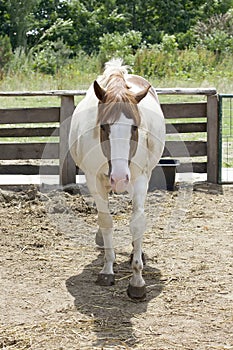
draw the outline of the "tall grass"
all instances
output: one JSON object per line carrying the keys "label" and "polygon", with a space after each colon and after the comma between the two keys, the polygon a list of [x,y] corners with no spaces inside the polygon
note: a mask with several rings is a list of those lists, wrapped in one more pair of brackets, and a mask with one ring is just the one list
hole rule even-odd
{"label": "tall grass", "polygon": [[[229,93],[233,92],[233,83],[232,56],[226,53],[219,56],[205,49],[180,50],[176,49],[170,52],[153,47],[138,50],[134,57],[134,63],[132,68],[132,72],[143,76],[147,78],[157,87],[206,87],[215,86],[219,93]],[[33,65],[33,57],[24,53],[24,52],[16,52],[12,61],[0,82],[0,91],[44,90],[59,89],[85,89],[102,71],[101,61],[98,55],[89,56],[81,52],[75,59],[70,59],[68,63],[61,67],[59,67],[54,75],[49,75],[36,70]],[[128,57],[123,57],[126,61]]]}

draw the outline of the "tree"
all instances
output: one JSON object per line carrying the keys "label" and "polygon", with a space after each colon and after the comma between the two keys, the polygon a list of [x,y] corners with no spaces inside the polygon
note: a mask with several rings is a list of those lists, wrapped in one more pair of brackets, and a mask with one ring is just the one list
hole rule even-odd
{"label": "tree", "polygon": [[9,37],[9,34],[10,18],[9,13],[8,13],[6,4],[7,0],[4,0],[0,1],[0,35],[4,35],[2,36],[8,35]]}
{"label": "tree", "polygon": [[7,0],[6,3],[6,8],[8,12],[10,24],[9,25],[9,34],[11,41],[11,43],[14,50],[17,46],[26,49],[27,43],[27,31],[31,28],[32,16],[33,12],[37,6],[39,0]]}
{"label": "tree", "polygon": [[[70,49],[75,53],[80,50],[84,50],[88,54],[99,51],[100,44],[100,39],[105,34],[119,33],[120,35],[124,35],[130,31],[141,32],[142,41],[146,44],[153,44],[161,42],[164,34],[179,36],[182,40],[182,48],[187,44],[190,29],[199,21],[204,21],[216,14],[225,14],[233,5],[233,0],[153,0],[36,0],[0,0],[0,35],[9,35],[13,49],[20,47],[29,49],[41,43],[41,39],[45,32],[52,34],[45,39],[55,43],[61,40]],[[62,24],[73,23],[68,27]],[[55,27],[60,30],[51,30]]]}
{"label": "tree", "polygon": [[126,25],[127,19],[124,13],[119,13],[117,5],[115,0],[109,0],[101,1],[97,0],[89,1],[82,1],[72,0],[69,4],[69,14],[73,21],[74,36],[72,39],[72,46],[77,48],[80,47],[84,50],[89,54],[98,50],[100,43],[100,37],[102,37],[104,33],[113,33],[117,31],[123,33],[126,29]]}

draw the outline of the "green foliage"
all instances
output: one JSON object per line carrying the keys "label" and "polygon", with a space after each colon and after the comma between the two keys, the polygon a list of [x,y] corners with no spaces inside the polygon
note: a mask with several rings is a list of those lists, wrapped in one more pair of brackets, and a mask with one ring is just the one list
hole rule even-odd
{"label": "green foliage", "polygon": [[44,32],[39,40],[40,42],[46,39],[49,40],[54,41],[55,39],[55,42],[57,38],[62,38],[68,34],[72,28],[73,22],[71,19],[65,20],[58,18],[48,29],[44,31]]}
{"label": "green foliage", "polygon": [[9,75],[15,74],[16,72],[20,72],[26,75],[27,76],[32,73],[32,57],[30,53],[26,53],[25,49],[21,47],[20,47],[15,50],[14,55],[12,55],[12,58],[7,68],[8,68],[7,73]]}
{"label": "green foliage", "polygon": [[[159,44],[165,35],[175,35],[180,48],[184,49],[196,43],[193,29],[197,23],[207,23],[208,19],[216,15],[220,16],[226,14],[233,7],[232,0],[216,0],[212,1],[198,0],[191,1],[187,0],[150,0],[146,1],[142,0],[126,1],[118,0],[0,0],[0,35],[9,35],[14,50],[18,47],[22,47],[27,51],[36,46],[46,32],[46,40],[54,42],[62,39],[65,45],[73,51],[74,55],[81,49],[90,55],[99,52],[100,40],[104,35],[112,35],[115,41],[115,32],[123,36],[130,31],[140,32],[142,41],[147,45]],[[203,46],[212,48],[215,44],[219,46],[224,37],[222,32],[215,35],[213,31],[210,44],[202,39]]]}
{"label": "green foliage", "polygon": [[233,13],[229,11],[229,13],[217,15],[217,14],[213,16],[204,22],[199,21],[193,29],[194,36],[196,37],[196,41],[198,45],[205,47],[209,50],[220,53],[221,52],[228,51],[233,52]]}
{"label": "green foliage", "polygon": [[[113,57],[122,57],[125,63],[131,65],[135,73],[149,77],[163,79],[169,78],[192,79],[198,76],[201,79],[223,75],[228,77],[232,76],[233,28],[233,5],[232,0],[215,0],[211,1],[197,0],[192,1],[184,0],[136,0],[132,1],[114,0],[1,0],[0,4],[0,70],[4,67],[4,73],[8,69],[9,76],[19,72],[27,77],[31,74],[38,76],[50,75],[56,78],[57,85],[61,88],[64,83],[64,76],[70,76],[78,81],[88,80],[100,72],[101,68],[105,62]],[[15,53],[11,52],[11,45]]]}
{"label": "green foliage", "polygon": [[5,4],[5,8],[8,14],[9,18],[9,28],[8,28],[10,35],[11,43],[13,48],[22,47],[26,50],[27,44],[27,32],[30,28],[32,24],[32,13],[36,8],[38,4],[39,0],[8,0]]}
{"label": "green foliage", "polygon": [[[137,50],[133,67],[133,72],[148,78],[155,86],[164,87],[202,87],[215,86],[219,93],[229,93],[233,90],[232,54],[228,53],[223,53],[218,57],[212,52],[205,49],[181,50],[174,50],[174,52],[169,54],[159,50],[158,47],[150,47]],[[27,55],[17,50],[13,60],[7,73],[0,82],[0,90],[38,90],[61,89],[86,89],[102,71],[101,63],[97,55],[88,56],[85,52],[80,51],[76,57],[68,60],[67,64],[60,67],[53,75],[45,74],[37,70],[33,70],[33,54]]]}
{"label": "green foliage", "polygon": [[3,71],[6,65],[9,64],[10,61],[13,55],[10,41],[9,37],[5,35],[6,36],[0,36],[0,77],[3,73]]}
{"label": "green foliage", "polygon": [[54,42],[47,40],[37,46],[35,50],[33,50],[33,54],[34,58],[33,61],[33,65],[34,69],[41,71],[40,72],[53,75],[68,62],[69,57],[72,52],[63,41],[64,40],[60,39]]}
{"label": "green foliage", "polygon": [[141,41],[141,33],[133,30],[122,35],[117,32],[113,34],[104,34],[100,39],[100,59],[103,64],[105,62],[113,57],[120,57],[124,59],[125,63],[132,64],[134,60],[134,54],[136,50],[140,45]]}
{"label": "green foliage", "polygon": [[171,35],[165,34],[162,39],[162,41],[160,45],[158,45],[160,51],[163,51],[167,53],[172,53],[177,50],[178,45],[175,35]]}
{"label": "green foliage", "polygon": [[175,76],[184,79],[188,79],[197,77],[203,79],[207,76],[211,75],[215,70],[218,64],[224,60],[226,56],[218,57],[213,53],[203,48],[184,50],[179,50],[175,47],[171,50],[168,51],[163,49],[163,45],[155,45],[151,47],[138,50],[135,57],[134,70],[137,74],[149,77],[153,77],[162,78],[166,77],[170,78]]}

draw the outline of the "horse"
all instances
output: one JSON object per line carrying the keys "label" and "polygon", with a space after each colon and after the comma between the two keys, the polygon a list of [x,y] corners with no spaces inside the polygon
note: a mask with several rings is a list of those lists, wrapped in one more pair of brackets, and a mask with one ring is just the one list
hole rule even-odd
{"label": "horse", "polygon": [[164,118],[155,89],[151,85],[144,77],[127,73],[129,66],[124,66],[121,59],[113,59],[106,63],[104,72],[92,83],[83,99],[77,106],[71,118],[69,141],[69,146],[71,155],[78,167],[84,172],[88,188],[95,201],[98,214],[98,230],[96,234],[96,244],[104,249],[104,265],[98,276],[96,283],[100,285],[110,286],[115,283],[113,266],[115,259],[113,244],[113,220],[109,212],[108,196],[111,191],[117,193],[128,193],[132,200],[132,215],[130,221],[130,229],[133,249],[131,257],[132,276],[129,282],[127,293],[130,298],[142,300],[146,297],[146,285],[142,275],[144,260],[144,255],[142,251],[142,240],[146,225],[144,206],[149,182],[152,170],[159,161],[163,152],[165,140],[165,127]]}

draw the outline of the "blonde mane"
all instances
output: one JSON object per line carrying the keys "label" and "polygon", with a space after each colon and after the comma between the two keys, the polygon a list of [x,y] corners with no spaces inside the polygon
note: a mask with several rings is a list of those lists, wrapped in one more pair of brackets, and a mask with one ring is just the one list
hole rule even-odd
{"label": "blonde mane", "polygon": [[101,86],[105,88],[108,82],[109,78],[112,74],[116,74],[119,73],[123,76],[127,74],[130,67],[126,65],[123,65],[123,60],[119,58],[116,59],[114,58],[109,61],[105,63],[105,68],[103,73],[98,79],[98,80],[101,85]]}

